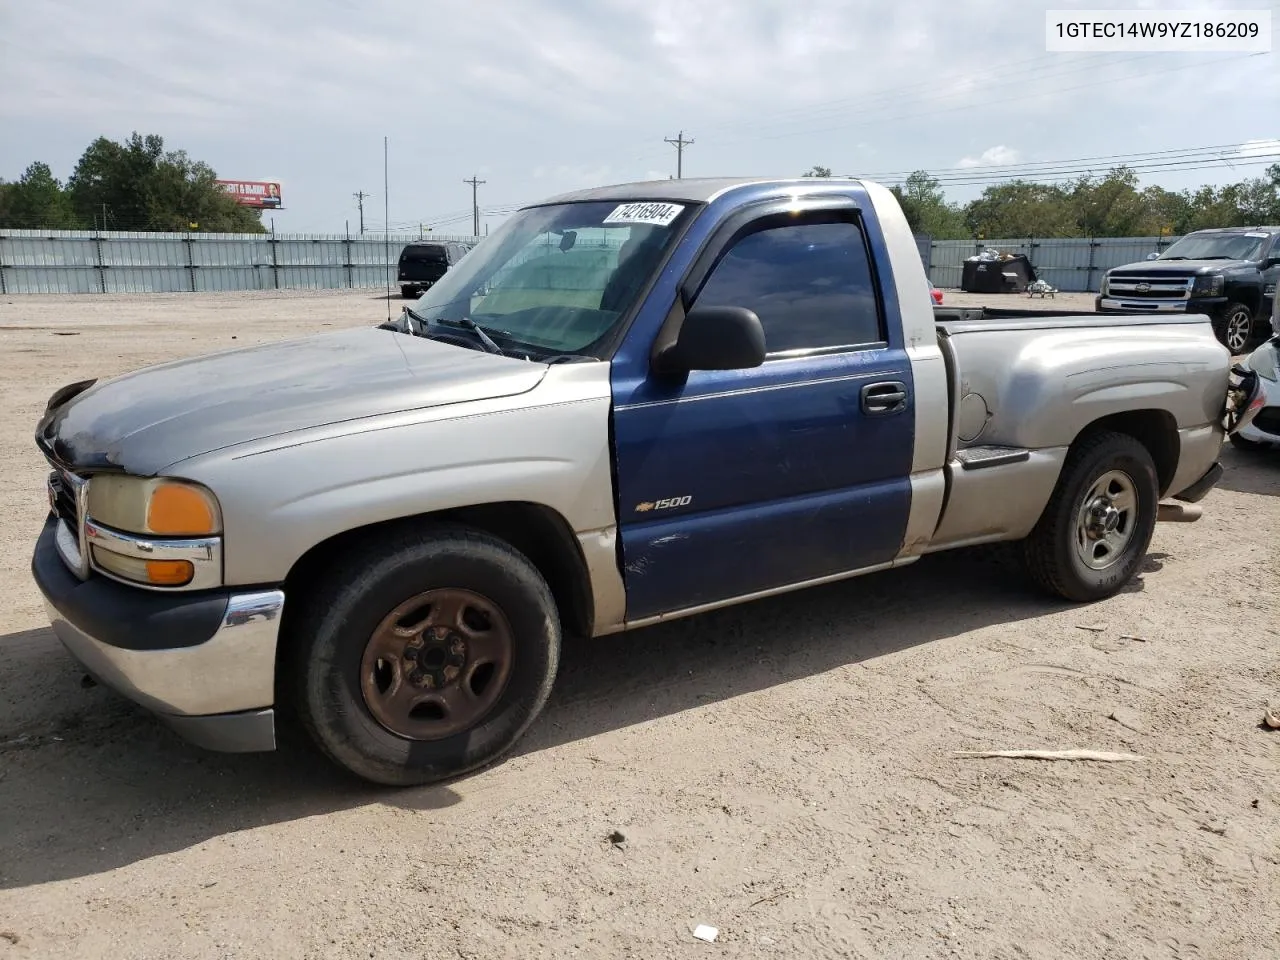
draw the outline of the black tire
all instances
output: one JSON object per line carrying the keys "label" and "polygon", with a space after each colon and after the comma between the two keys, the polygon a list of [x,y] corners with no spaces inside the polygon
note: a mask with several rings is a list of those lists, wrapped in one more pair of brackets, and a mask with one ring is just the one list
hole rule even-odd
{"label": "black tire", "polygon": [[1247,305],[1231,302],[1222,308],[1212,324],[1215,334],[1221,343],[1235,356],[1245,353],[1254,340],[1255,328],[1252,310]]}
{"label": "black tire", "polygon": [[[298,618],[291,624],[288,651],[282,663],[299,718],[319,748],[339,765],[363,779],[384,785],[407,786],[440,781],[478,768],[502,756],[531,725],[547,701],[558,667],[562,629],[553,597],[543,577],[526,557],[499,539],[465,527],[439,526],[381,537],[346,555],[311,587]],[[362,660],[371,638],[389,613],[410,598],[431,589],[467,590],[490,600],[509,623],[512,652],[509,674],[491,709],[466,730],[440,739],[407,739],[376,720],[362,691]]]}
{"label": "black tire", "polygon": [[1262,449],[1263,444],[1240,436],[1239,434],[1231,434],[1229,439],[1233,447],[1243,451],[1253,452]]}
{"label": "black tire", "polygon": [[[1061,476],[1034,530],[1020,543],[1023,562],[1033,580],[1046,591],[1075,602],[1093,602],[1115,595],[1131,580],[1148,549],[1155,526],[1159,495],[1158,476],[1150,452],[1132,436],[1114,432],[1100,432],[1077,442],[1068,454]],[[1129,539],[1114,560],[1101,570],[1087,566],[1077,545],[1078,526],[1085,500],[1096,482],[1112,471],[1119,471],[1131,480],[1136,502]]]}
{"label": "black tire", "polygon": [[417,290],[414,286],[402,285],[400,289],[401,291],[401,297],[404,299],[412,299],[417,294]]}

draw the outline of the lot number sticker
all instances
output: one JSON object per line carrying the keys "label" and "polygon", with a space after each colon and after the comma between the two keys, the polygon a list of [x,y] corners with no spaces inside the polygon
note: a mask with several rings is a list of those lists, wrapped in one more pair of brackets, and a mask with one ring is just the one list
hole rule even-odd
{"label": "lot number sticker", "polygon": [[633,202],[619,205],[602,221],[606,224],[615,223],[633,223],[669,226],[685,207],[679,204],[650,202]]}

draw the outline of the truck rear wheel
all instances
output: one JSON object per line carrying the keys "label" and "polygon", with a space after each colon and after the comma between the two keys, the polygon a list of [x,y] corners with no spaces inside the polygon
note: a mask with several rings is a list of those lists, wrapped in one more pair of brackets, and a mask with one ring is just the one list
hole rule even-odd
{"label": "truck rear wheel", "polygon": [[480,767],[507,752],[540,713],[551,690],[558,664],[561,632],[556,606],[545,580],[529,560],[504,542],[472,529],[449,526],[375,542],[347,557],[313,588],[293,636],[297,643],[285,661],[301,720],[324,754],[358,776],[375,783],[400,786],[435,782]]}
{"label": "truck rear wheel", "polygon": [[1233,357],[1242,354],[1246,351],[1253,339],[1253,312],[1248,306],[1238,303],[1228,303],[1213,322],[1215,333],[1220,341],[1230,350]]}
{"label": "truck rear wheel", "polygon": [[1155,526],[1159,494],[1158,478],[1153,460],[1147,449],[1130,435],[1104,431],[1089,437],[1072,448],[1051,498],[1032,533],[1021,544],[1024,562],[1033,579],[1044,589],[1071,601],[1092,602],[1114,595],[1130,581],[1147,551]]}

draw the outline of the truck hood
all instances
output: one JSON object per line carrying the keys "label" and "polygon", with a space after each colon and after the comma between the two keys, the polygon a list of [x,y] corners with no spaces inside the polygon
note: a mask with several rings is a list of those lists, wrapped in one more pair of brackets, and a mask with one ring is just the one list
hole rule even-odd
{"label": "truck hood", "polygon": [[534,388],[546,374],[546,365],[489,354],[387,330],[368,327],[249,347],[153,366],[76,391],[76,384],[55,393],[37,428],[36,441],[49,456],[74,471],[114,470],[149,476],[178,461],[240,443],[365,417],[520,394]]}
{"label": "truck hood", "polygon": [[1140,271],[1144,273],[1177,273],[1182,275],[1193,274],[1211,274],[1231,270],[1255,267],[1253,261],[1243,260],[1154,260],[1137,262],[1114,268],[1112,272]]}

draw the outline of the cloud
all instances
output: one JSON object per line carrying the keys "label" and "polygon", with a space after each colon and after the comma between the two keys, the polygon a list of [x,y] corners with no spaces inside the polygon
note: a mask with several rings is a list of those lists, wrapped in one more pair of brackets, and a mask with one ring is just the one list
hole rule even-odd
{"label": "cloud", "polygon": [[1002,145],[997,145],[986,150],[978,157],[965,157],[960,160],[957,165],[962,168],[973,168],[999,166],[1003,166],[1015,164],[1020,160],[1021,155],[1018,150]]}
{"label": "cloud", "polygon": [[[396,0],[361,5],[349,0],[220,0],[215,4],[176,4],[168,0],[0,2],[0,178],[15,178],[33,159],[45,160],[64,178],[91,139],[153,132],[229,177],[282,180],[289,208],[276,214],[277,229],[328,231],[355,216],[354,191],[382,193],[382,137],[389,135],[391,219],[412,222],[469,209],[472,191],[461,180],[478,174],[481,206],[499,208],[598,183],[666,177],[675,171],[674,149],[663,140],[682,131],[695,142],[684,151],[683,175],[799,175],[815,164],[867,174],[956,166],[989,167],[1016,162],[1023,156],[1005,143],[1034,144],[1037,160],[1195,147],[1214,138],[1187,130],[1185,116],[1209,112],[1239,139],[1271,137],[1266,120],[1280,113],[1273,57],[1207,58],[1203,55],[1048,54],[1044,49],[1044,10],[1061,0],[1009,5],[989,0],[901,0],[890,7],[873,0],[483,0],[460,4]],[[1219,173],[1168,174],[1173,187],[1198,183]],[[1119,129],[1098,117],[1133,117]],[[1259,139],[1245,149],[1266,153]]]}

